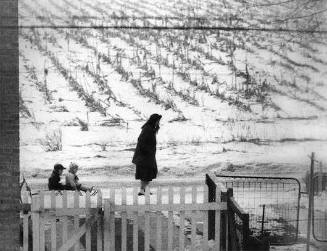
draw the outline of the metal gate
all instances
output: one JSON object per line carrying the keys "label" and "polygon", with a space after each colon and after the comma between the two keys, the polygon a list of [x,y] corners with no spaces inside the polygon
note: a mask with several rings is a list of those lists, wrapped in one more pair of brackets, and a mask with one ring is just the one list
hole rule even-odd
{"label": "metal gate", "polygon": [[327,202],[327,173],[319,172],[314,175],[313,180],[313,204],[312,217],[313,221],[312,222],[313,226],[312,230],[313,236],[317,241],[326,242],[327,242],[327,206],[326,208]]}
{"label": "metal gate", "polygon": [[235,201],[249,214],[249,225],[252,235],[258,237],[264,237],[268,238],[271,244],[288,244],[296,242],[298,238],[299,217],[301,190],[300,182],[296,178],[280,177],[265,177],[243,176],[215,175],[224,183],[227,188],[233,188]]}

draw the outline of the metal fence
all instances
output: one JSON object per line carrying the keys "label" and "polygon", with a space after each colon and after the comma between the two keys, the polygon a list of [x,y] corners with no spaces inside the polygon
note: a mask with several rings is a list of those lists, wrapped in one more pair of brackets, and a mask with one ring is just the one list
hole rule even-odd
{"label": "metal fence", "polygon": [[265,237],[273,244],[289,244],[297,241],[298,236],[300,201],[300,196],[301,186],[299,181],[295,178],[277,177],[264,177],[238,176],[216,175],[223,182],[227,188],[233,188],[234,197],[237,202],[249,215],[249,226],[251,231],[251,235],[257,237]]}
{"label": "metal fence", "polygon": [[313,189],[314,187],[313,193],[314,197],[313,198],[313,208],[312,212],[313,226],[313,237],[317,240],[323,242],[327,242],[327,173],[323,172],[316,172],[313,178]]}

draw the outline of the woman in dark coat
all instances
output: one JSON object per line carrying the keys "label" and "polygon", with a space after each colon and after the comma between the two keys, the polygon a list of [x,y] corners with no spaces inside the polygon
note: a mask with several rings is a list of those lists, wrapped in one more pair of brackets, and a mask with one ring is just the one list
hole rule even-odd
{"label": "woman in dark coat", "polygon": [[152,179],[156,178],[158,173],[156,159],[155,154],[156,156],[156,135],[159,129],[159,123],[162,116],[158,114],[152,114],[147,122],[142,126],[142,130],[139,136],[136,148],[134,154],[132,162],[136,165],[136,171],[135,178],[141,180],[141,186],[140,190],[139,195],[144,195],[146,187]]}

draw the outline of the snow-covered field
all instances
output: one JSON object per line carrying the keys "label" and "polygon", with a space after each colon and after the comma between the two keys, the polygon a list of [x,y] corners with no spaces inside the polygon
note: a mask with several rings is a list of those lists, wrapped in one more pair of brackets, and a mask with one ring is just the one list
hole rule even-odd
{"label": "snow-covered field", "polygon": [[[152,113],[163,114],[161,129],[158,135],[158,150],[157,154],[160,176],[202,176],[205,172],[229,170],[231,165],[234,172],[250,174],[281,175],[302,177],[309,165],[308,153],[315,152],[321,162],[327,160],[327,119],[326,106],[327,102],[326,71],[327,39],[321,35],[298,35],[283,33],[208,31],[191,31],[170,30],[166,31],[117,29],[58,29],[43,28],[33,30],[24,27],[20,32],[21,140],[21,167],[26,176],[43,178],[48,175],[54,163],[60,162],[67,166],[73,160],[81,165],[81,175],[112,176],[133,176],[134,170],[131,159],[141,126]],[[135,25],[142,24],[140,16],[182,16],[190,13],[177,1],[139,1],[110,1],[56,1],[50,0],[37,2],[25,0],[20,2],[20,24],[69,25],[99,25],[102,18],[106,24],[121,22],[113,16],[123,17],[134,16]],[[200,16],[206,14],[212,25],[219,21],[212,19],[221,10],[221,23],[225,13],[242,9],[242,3],[237,1],[215,3],[208,1],[200,6],[195,2],[187,2]],[[48,151],[40,142],[54,131],[61,132],[62,151]],[[242,25],[258,25],[265,23],[259,7],[253,7],[256,18],[247,18],[249,13],[242,16]],[[265,14],[270,15],[284,6],[275,6]],[[177,24],[181,19],[168,19],[168,24]],[[88,123],[88,131],[81,131],[82,123]],[[159,25],[161,21],[149,19],[150,24]]]}

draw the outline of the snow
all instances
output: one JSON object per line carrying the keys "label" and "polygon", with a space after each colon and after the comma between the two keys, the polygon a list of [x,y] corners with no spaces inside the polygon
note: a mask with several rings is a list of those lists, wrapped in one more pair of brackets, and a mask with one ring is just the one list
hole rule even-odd
{"label": "snow", "polygon": [[[41,123],[41,129],[33,129],[25,119],[22,140],[23,149],[29,149],[28,145],[33,142],[34,146],[29,151],[38,151],[37,142],[51,127],[61,127],[63,133],[64,151],[81,151],[80,160],[88,164],[92,161],[84,160],[98,155],[102,155],[91,166],[103,165],[106,161],[109,165],[129,165],[131,152],[123,152],[124,148],[133,148],[141,125],[150,114],[157,112],[163,114],[162,128],[158,136],[159,149],[158,158],[163,169],[178,166],[176,173],[187,166],[200,168],[190,172],[199,174],[208,167],[229,161],[242,162],[248,159],[248,163],[262,163],[277,162],[283,165],[299,163],[306,157],[292,159],[314,149],[323,153],[320,158],[325,159],[324,151],[319,151],[326,139],[326,116],[313,105],[309,104],[304,100],[274,93],[270,94],[271,100],[279,106],[280,112],[262,108],[256,104],[251,105],[256,114],[241,112],[235,107],[229,105],[203,91],[198,90],[194,91],[194,96],[201,106],[190,105],[175,94],[168,94],[166,89],[161,85],[156,88],[160,100],[172,99],[178,108],[188,120],[183,122],[168,122],[178,115],[170,109],[166,110],[143,97],[128,83],[124,82],[112,66],[102,61],[100,72],[117,99],[128,106],[121,107],[115,102],[106,102],[107,95],[94,83],[94,78],[80,69],[87,63],[94,70],[96,62],[94,51],[86,48],[72,39],[67,40],[64,33],[53,30],[40,31],[40,36],[54,38],[56,43],[41,43],[58,58],[61,64],[74,71],[73,76],[82,86],[98,100],[106,104],[110,116],[119,116],[127,123],[119,127],[104,128],[100,125],[107,119],[97,112],[90,112],[74,91],[70,91],[66,80],[60,75],[47,57],[41,54],[38,50],[25,40],[21,39],[21,49],[29,64],[34,66],[39,74],[39,80],[43,81],[43,70],[45,66],[50,70],[47,77],[48,87],[55,100],[53,104],[45,104],[37,90],[28,87],[24,76],[21,76],[23,98],[30,101],[28,106],[33,112],[35,121]],[[268,60],[282,60],[270,51],[252,46],[251,41],[246,45],[256,53],[245,52],[241,49],[237,49],[234,54],[237,69],[245,69],[245,60],[254,70],[274,75],[274,67],[269,67]],[[111,38],[105,43],[96,38],[102,35],[100,31],[94,31],[92,37],[85,37],[87,42],[98,49],[99,53],[107,54],[109,47],[114,57],[114,51],[119,48],[124,50],[126,56],[132,57],[135,49],[120,38]],[[52,0],[42,4],[42,8],[37,11],[35,3],[24,0],[34,11],[33,15],[45,10],[58,15],[64,20],[69,13],[76,15],[88,13],[95,16],[99,15],[98,10],[92,8],[93,4],[76,3],[72,2],[71,6],[84,6],[83,10],[68,8],[62,12],[57,12]],[[128,12],[134,10],[152,15],[156,15],[164,10],[170,13],[169,8],[170,3],[151,3],[144,1],[137,4],[133,2],[126,4],[124,11]],[[218,72],[219,81],[230,83],[232,78],[230,69],[226,66],[215,63],[209,63],[200,53],[190,51],[189,58],[199,58],[207,71]],[[78,128],[67,126],[76,123],[76,117],[89,122],[91,129],[87,132],[79,132]],[[195,89],[175,74],[174,87],[178,91]],[[172,72],[170,68],[162,65],[160,69],[163,81],[170,82]],[[137,42],[144,46],[154,55],[157,49],[154,43],[136,38]],[[302,49],[301,53],[288,52],[287,56],[294,61],[302,62],[306,55]],[[27,170],[36,168],[35,157],[22,157]],[[229,60],[228,54],[217,49],[212,49],[212,55],[225,61]],[[123,58],[122,65],[138,75],[140,69]],[[54,155],[51,161],[59,157],[63,160],[71,158],[67,153],[44,153],[48,156]],[[110,152],[99,149],[105,144],[119,145],[119,149],[110,148]],[[162,56],[179,60],[164,48],[160,48]],[[240,139],[257,140],[263,143],[258,146],[246,141],[237,143]],[[159,69],[153,58],[149,60],[149,64],[159,75]],[[117,10],[126,2],[114,1],[111,7]],[[269,39],[260,44],[264,47],[268,47],[270,41],[277,38],[269,35]],[[65,107],[69,112],[48,112],[59,107]],[[151,81],[142,81],[143,88],[151,88]],[[312,65],[323,71],[323,66],[315,60]],[[217,36],[208,36],[209,43],[214,43]],[[200,72],[194,70],[190,78],[197,78]],[[326,53],[323,47],[313,45],[319,52]],[[319,93],[324,95],[326,88],[320,85]],[[311,99],[313,103],[320,103],[322,107],[324,101]],[[229,7],[238,8],[241,4],[232,3]],[[22,6],[22,14],[26,15],[29,11]],[[206,44],[198,44],[203,50],[207,50]],[[267,156],[265,151],[270,151],[271,155]],[[52,167],[38,163],[45,168]],[[277,118],[296,118],[287,120]],[[295,49],[299,46],[295,42]],[[232,151],[223,151],[227,148]],[[228,36],[226,32],[221,34]],[[286,39],[285,36],[278,39]],[[311,98],[309,93],[307,99]],[[313,75],[317,79],[317,74]],[[307,75],[311,74],[308,70]]]}
{"label": "snow", "polygon": [[327,191],[322,191],[324,192],[319,192],[319,194],[314,197],[314,206],[315,210],[320,211],[326,214],[327,212],[327,202],[326,204],[327,198]]}

